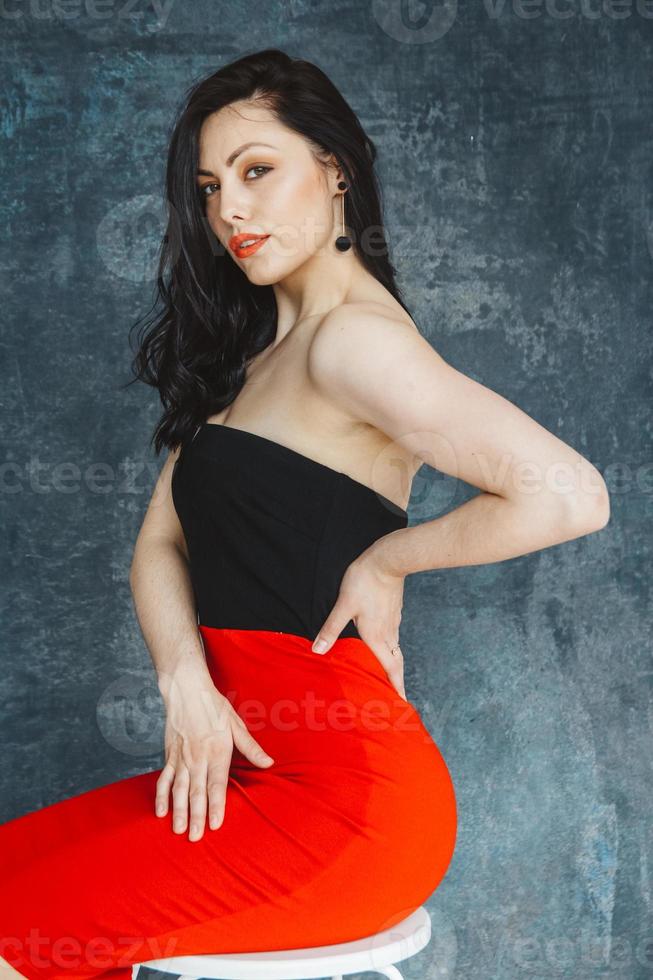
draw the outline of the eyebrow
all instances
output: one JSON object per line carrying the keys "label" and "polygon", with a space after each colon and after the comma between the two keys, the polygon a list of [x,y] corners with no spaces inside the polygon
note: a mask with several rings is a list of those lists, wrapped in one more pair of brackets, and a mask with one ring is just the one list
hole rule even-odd
{"label": "eyebrow", "polygon": [[[243,144],[231,153],[226,162],[226,166],[230,167],[238,156],[248,148],[254,146],[264,146],[269,148],[278,149],[272,145],[260,142],[254,141]],[[201,169],[200,169],[198,169],[197,176],[217,176],[210,171]]]}

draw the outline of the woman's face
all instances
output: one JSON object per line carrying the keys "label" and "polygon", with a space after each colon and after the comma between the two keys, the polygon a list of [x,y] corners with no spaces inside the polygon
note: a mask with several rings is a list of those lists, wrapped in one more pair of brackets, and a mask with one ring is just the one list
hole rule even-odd
{"label": "woman's face", "polygon": [[[338,174],[334,167],[326,176],[303,138],[280,123],[269,110],[241,101],[225,107],[205,119],[200,132],[197,185],[209,225],[231,258],[255,285],[269,285],[282,280],[333,240],[334,196]],[[234,236],[242,233],[268,237],[262,244],[248,251],[235,250]]]}

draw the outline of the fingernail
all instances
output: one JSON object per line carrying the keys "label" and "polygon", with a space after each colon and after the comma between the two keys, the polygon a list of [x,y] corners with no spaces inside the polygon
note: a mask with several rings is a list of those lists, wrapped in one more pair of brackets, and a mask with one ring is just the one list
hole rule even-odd
{"label": "fingernail", "polygon": [[312,647],[313,652],[315,652],[319,654],[323,653],[326,649],[327,645],[327,641],[323,639],[319,639],[315,641]]}
{"label": "fingernail", "polygon": [[259,758],[260,758],[262,762],[269,763],[273,762],[275,760],[266,753],[264,752],[259,754]]}
{"label": "fingernail", "polygon": [[192,824],[190,832],[190,836],[195,836],[199,835],[200,831],[200,826],[196,824]]}

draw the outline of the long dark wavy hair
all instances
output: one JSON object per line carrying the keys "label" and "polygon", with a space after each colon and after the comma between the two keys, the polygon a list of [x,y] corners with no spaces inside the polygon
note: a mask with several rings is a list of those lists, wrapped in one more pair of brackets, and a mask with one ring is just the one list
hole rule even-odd
{"label": "long dark wavy hair", "polygon": [[[270,110],[281,123],[305,138],[317,159],[332,152],[341,167],[347,184],[345,223],[360,261],[409,313],[395,281],[383,225],[380,186],[373,166],[378,152],[350,106],[330,80],[315,64],[289,56],[279,49],[267,49],[241,57],[193,85],[177,113],[169,145],[166,170],[167,226],[159,252],[155,301],[149,313],[136,321],[129,333],[142,322],[129,385],[140,380],[158,389],[164,409],[151,438],[157,455],[165,447],[173,449],[210,416],[218,413],[233,401],[244,384],[248,361],[274,341],[277,328],[277,307],[272,285],[254,285],[231,259],[208,225],[203,202],[195,182],[199,161],[199,135],[204,118],[233,102],[248,99]],[[374,249],[360,248],[365,231],[374,233]],[[160,301],[163,309],[151,314]]]}

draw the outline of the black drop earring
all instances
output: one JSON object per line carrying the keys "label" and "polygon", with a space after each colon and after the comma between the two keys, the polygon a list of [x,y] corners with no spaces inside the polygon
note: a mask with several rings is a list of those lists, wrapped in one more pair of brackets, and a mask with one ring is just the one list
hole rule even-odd
{"label": "black drop earring", "polygon": [[[335,245],[338,250],[342,252],[347,251],[351,246],[351,240],[345,233],[344,210],[344,194],[341,195],[342,209],[342,235],[337,238],[335,242]],[[347,185],[345,181],[339,181],[338,185],[338,189],[345,191],[347,189]]]}

